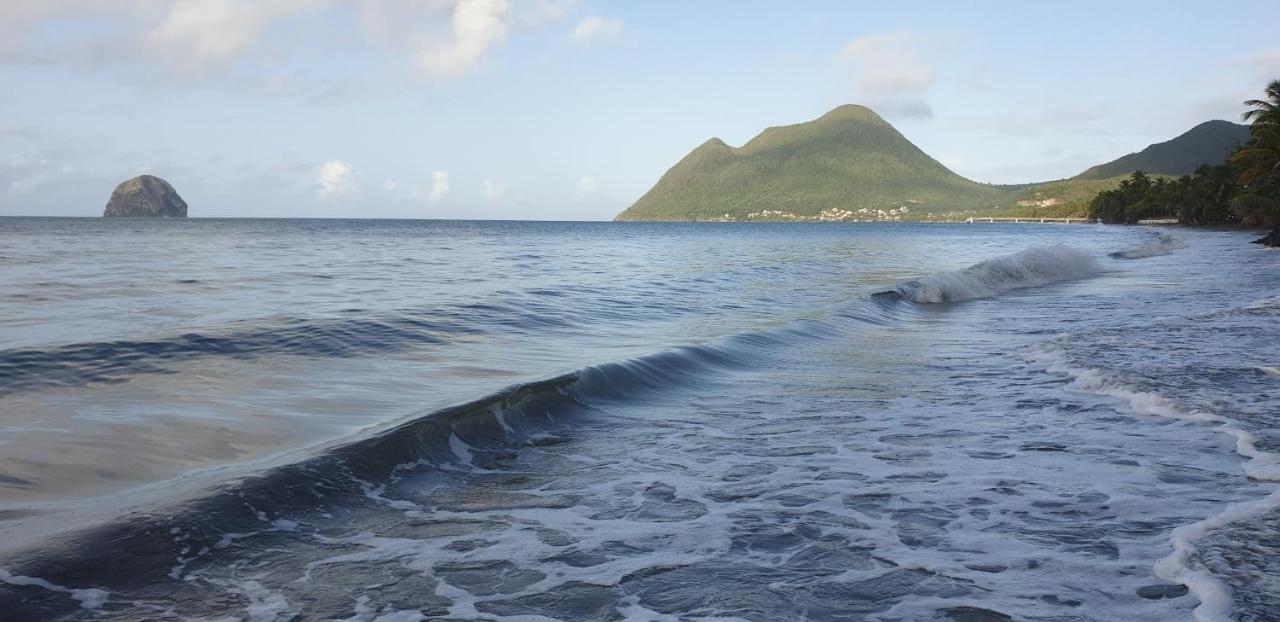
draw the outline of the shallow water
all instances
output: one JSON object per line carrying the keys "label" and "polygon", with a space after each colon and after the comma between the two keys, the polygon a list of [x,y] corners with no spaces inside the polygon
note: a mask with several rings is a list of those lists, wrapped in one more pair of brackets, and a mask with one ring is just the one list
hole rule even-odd
{"label": "shallow water", "polygon": [[734,225],[195,220],[184,222],[0,219],[0,609],[14,619],[426,619],[1065,620],[1278,619],[1280,538],[1276,419],[1280,399],[1277,254],[1245,243],[1248,234],[1051,225]]}

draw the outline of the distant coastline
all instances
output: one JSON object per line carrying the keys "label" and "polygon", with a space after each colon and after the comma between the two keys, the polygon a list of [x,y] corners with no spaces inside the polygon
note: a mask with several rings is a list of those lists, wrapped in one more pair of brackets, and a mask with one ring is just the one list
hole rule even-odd
{"label": "distant coastline", "polygon": [[1248,126],[1217,120],[1205,122],[1173,139],[1091,168],[1072,178],[1033,183],[1001,185],[977,183],[957,174],[925,153],[870,108],[845,104],[810,122],[767,129],[741,147],[731,147],[715,137],[703,143],[664,174],[654,187],[614,220],[829,222],[963,221],[970,217],[1087,218],[1095,195],[1120,186],[1132,171],[1145,170],[1162,178],[1188,174],[1203,164],[1221,164],[1250,135]]}
{"label": "distant coastline", "polygon": [[669,169],[647,193],[614,218],[618,221],[815,222],[953,222],[996,221],[1079,222],[1272,228],[1258,243],[1280,247],[1280,83],[1279,79],[1266,86],[1266,99],[1245,101],[1247,126],[1220,120],[1207,121],[1174,138],[1089,169],[1070,179],[1018,185],[982,184],[959,175],[925,153],[869,107],[845,104],[814,120],[793,125],[768,128],[739,148],[714,137],[707,140]]}

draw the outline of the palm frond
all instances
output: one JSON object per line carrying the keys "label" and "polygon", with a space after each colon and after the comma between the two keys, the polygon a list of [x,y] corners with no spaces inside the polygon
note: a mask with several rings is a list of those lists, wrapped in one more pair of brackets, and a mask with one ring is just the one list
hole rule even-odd
{"label": "palm frond", "polygon": [[1266,99],[1251,99],[1242,103],[1251,109],[1241,114],[1242,120],[1251,121],[1253,125],[1263,124],[1270,125],[1280,125],[1280,80],[1273,80],[1264,89]]}

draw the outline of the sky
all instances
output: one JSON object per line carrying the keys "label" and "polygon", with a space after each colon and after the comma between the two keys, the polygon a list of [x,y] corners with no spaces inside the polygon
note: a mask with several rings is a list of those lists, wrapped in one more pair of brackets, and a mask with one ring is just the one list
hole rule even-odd
{"label": "sky", "polygon": [[506,0],[5,0],[0,3],[0,215],[97,216],[118,182],[145,172],[170,180],[197,217],[479,218],[607,220],[630,205],[687,152],[714,135],[739,146],[766,127],[808,121],[845,102],[872,107],[921,148],[958,173],[985,183],[1018,183],[1058,179],[1174,136],[1209,118],[1239,121],[1243,100],[1259,97],[1266,82],[1280,77],[1279,2],[1234,2],[837,2]]}

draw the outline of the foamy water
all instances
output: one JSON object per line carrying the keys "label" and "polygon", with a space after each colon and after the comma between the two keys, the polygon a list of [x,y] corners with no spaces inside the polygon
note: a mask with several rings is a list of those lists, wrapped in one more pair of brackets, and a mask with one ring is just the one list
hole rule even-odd
{"label": "foamy water", "polygon": [[[0,431],[0,608],[13,619],[706,620],[1267,620],[1277,608],[1280,544],[1275,320],[1280,282],[1272,258],[1244,234],[1185,231],[1173,243],[1145,229],[1089,226],[609,225],[548,224],[8,221],[4,258],[0,403],[10,415]],[[172,258],[163,278],[150,271],[161,256]]]}

